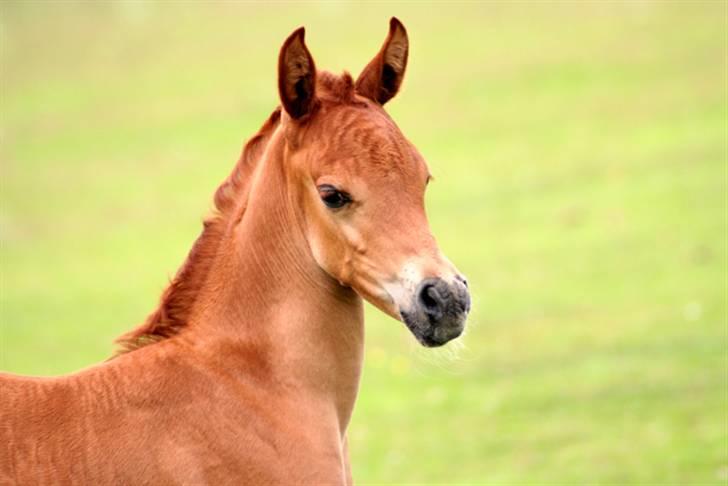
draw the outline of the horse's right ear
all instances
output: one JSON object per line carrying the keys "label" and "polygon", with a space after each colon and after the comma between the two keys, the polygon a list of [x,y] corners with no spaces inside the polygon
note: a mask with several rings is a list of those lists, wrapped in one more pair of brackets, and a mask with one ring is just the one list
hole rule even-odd
{"label": "horse's right ear", "polygon": [[280,98],[284,109],[293,119],[298,119],[310,113],[315,105],[316,70],[313,59],[304,42],[305,30],[302,26],[292,33],[284,43],[279,54],[278,69],[278,81]]}

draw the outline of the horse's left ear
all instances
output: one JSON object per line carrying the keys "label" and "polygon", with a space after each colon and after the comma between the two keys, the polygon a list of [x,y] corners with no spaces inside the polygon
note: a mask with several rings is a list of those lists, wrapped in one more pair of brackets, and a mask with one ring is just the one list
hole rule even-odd
{"label": "horse's left ear", "polygon": [[409,43],[407,33],[401,22],[393,16],[390,21],[390,28],[389,33],[379,52],[374,58],[364,69],[358,78],[355,86],[358,93],[377,102],[382,105],[395,96],[399,89],[403,79],[407,63]]}
{"label": "horse's left ear", "polygon": [[315,104],[316,68],[312,57],[304,42],[305,30],[302,26],[292,33],[284,43],[279,54],[278,69],[278,81],[280,98],[285,111],[294,119],[298,119],[311,112]]}

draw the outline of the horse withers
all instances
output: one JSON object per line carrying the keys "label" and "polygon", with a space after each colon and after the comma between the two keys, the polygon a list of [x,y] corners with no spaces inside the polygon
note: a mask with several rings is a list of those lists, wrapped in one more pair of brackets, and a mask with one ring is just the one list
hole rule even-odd
{"label": "horse withers", "polygon": [[350,76],[318,71],[304,41],[304,28],[298,29],[282,44],[278,64],[280,105],[245,147],[239,162],[214,195],[216,209],[153,313],[142,326],[120,338],[120,351],[113,359],[64,378],[33,378],[4,374],[0,376],[0,484],[186,484],[352,483],[345,436],[357,394],[363,356],[363,298],[405,324],[424,346],[441,346],[462,333],[470,305],[466,280],[440,252],[428,227],[423,198],[430,176],[424,160],[383,109],[401,85],[408,59],[408,37],[402,24],[393,17],[385,43],[355,82]]}

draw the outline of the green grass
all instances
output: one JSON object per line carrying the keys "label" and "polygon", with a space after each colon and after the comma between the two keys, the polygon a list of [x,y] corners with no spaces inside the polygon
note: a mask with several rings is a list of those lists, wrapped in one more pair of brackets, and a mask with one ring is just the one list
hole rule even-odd
{"label": "green grass", "polygon": [[383,42],[389,15],[398,15],[409,29],[412,48],[404,89],[388,110],[427,159],[437,179],[427,193],[431,224],[444,251],[471,279],[475,305],[463,349],[423,350],[400,324],[368,308],[365,372],[350,435],[354,474],[360,483],[611,484],[728,484],[727,161],[727,8],[724,2],[621,2],[409,4],[286,4],[140,3],[0,3],[0,170],[0,368],[18,373],[59,375],[107,358],[113,338],[137,324],[151,311],[166,281],[187,254],[218,183],[226,176],[242,145],[276,105],[276,53],[287,34],[302,23],[318,66],[357,73]]}

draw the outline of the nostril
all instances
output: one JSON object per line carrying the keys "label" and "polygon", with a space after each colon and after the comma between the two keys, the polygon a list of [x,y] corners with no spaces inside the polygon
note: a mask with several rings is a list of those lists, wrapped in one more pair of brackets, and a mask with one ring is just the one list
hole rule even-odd
{"label": "nostril", "polygon": [[420,295],[420,299],[425,308],[430,311],[434,311],[438,309],[440,305],[440,296],[435,287],[435,286],[430,284],[422,288]]}
{"label": "nostril", "polygon": [[456,278],[456,280],[460,281],[465,287],[468,287],[468,283],[467,279],[463,276],[461,275],[457,275]]}

